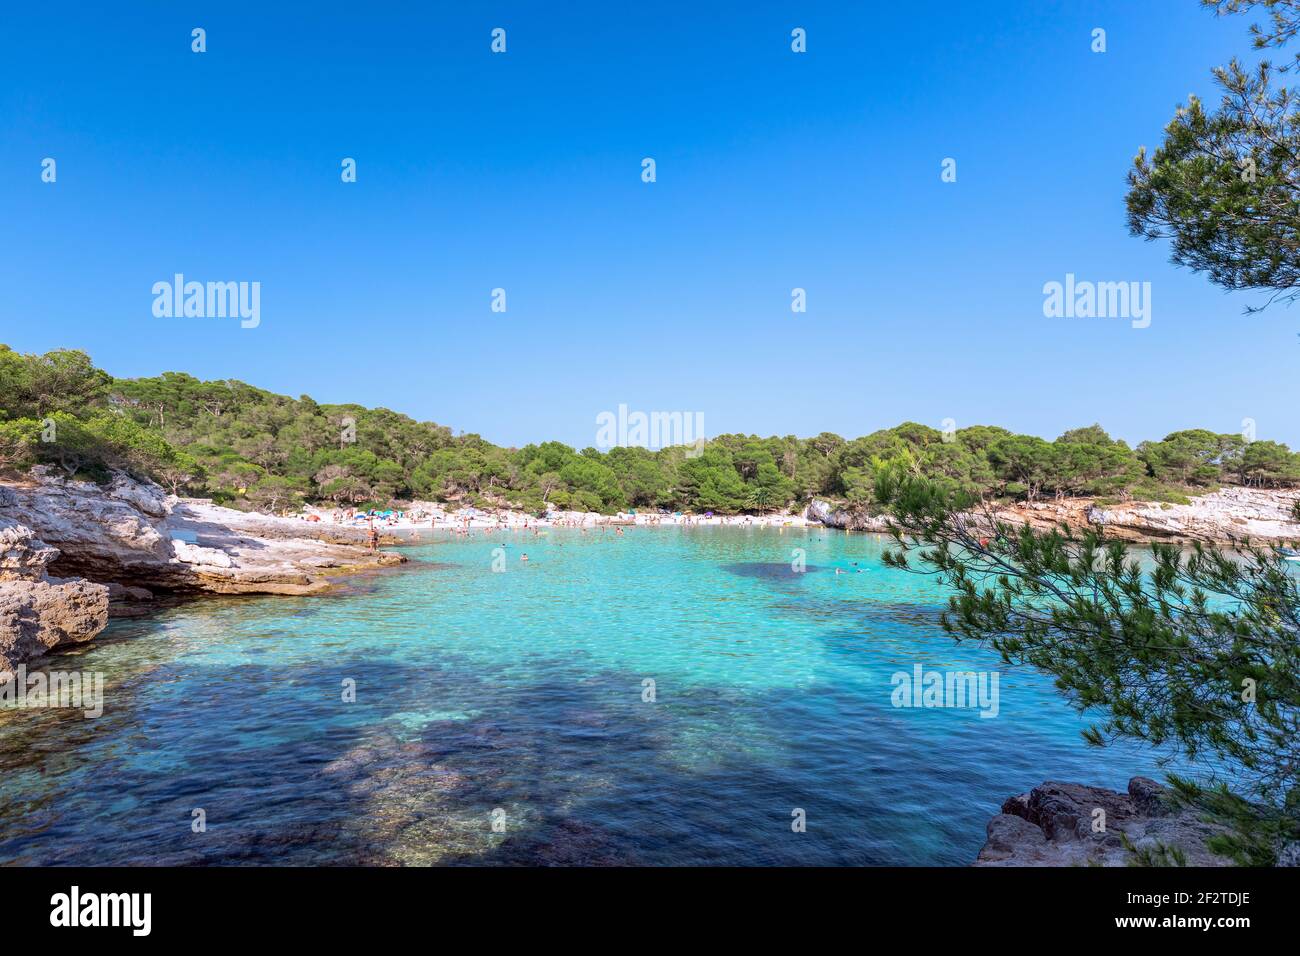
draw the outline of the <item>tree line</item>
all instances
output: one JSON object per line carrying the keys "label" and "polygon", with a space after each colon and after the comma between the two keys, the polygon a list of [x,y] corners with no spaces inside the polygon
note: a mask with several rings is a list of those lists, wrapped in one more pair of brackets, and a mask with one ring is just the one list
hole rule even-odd
{"label": "tree line", "polygon": [[0,469],[17,471],[38,463],[55,465],[69,476],[102,480],[117,469],[154,479],[174,493],[204,496],[239,507],[272,511],[299,508],[306,501],[365,507],[415,500],[542,511],[548,507],[610,513],[630,507],[730,514],[788,509],[822,496],[865,510],[876,506],[875,471],[881,462],[900,462],[912,473],[981,499],[1033,501],[1064,496],[1179,501],[1227,483],[1263,487],[1300,486],[1300,456],[1281,444],[1195,428],[1131,447],[1096,425],[1069,430],[1053,441],[981,424],[949,432],[910,422],[850,440],[826,431],[812,438],[721,435],[700,445],[653,450],[635,447],[577,450],[554,440],[510,449],[385,409],[284,397],[235,380],[203,381],[179,371],[138,379],[114,379],[81,351],[60,350],[34,356],[0,346]]}

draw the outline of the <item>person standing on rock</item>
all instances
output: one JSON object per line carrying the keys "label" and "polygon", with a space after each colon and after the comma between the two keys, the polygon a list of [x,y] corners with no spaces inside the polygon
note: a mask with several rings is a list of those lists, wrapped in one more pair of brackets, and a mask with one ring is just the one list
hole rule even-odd
{"label": "person standing on rock", "polygon": [[378,547],[378,533],[372,522],[369,531],[369,550],[373,552],[377,551]]}

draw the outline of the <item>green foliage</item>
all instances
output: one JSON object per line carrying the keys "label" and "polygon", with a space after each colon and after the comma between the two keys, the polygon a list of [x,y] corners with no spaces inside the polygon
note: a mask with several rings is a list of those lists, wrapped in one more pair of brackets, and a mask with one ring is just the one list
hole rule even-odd
{"label": "green foliage", "polygon": [[[864,510],[876,509],[876,470],[886,460],[974,500],[1077,495],[1174,501],[1229,481],[1268,487],[1300,486],[1300,458],[1284,446],[1196,430],[1141,444],[1136,453],[1095,424],[1069,431],[1053,442],[988,426],[973,426],[947,434],[913,421],[851,440],[826,432],[811,438],[720,435],[700,447],[577,449],[552,441],[511,450],[382,408],[319,404],[309,397],[288,398],[236,381],[205,382],[177,371],[142,379],[110,379],[78,351],[23,356],[0,346],[0,469],[21,469],[37,462],[55,464],[70,474],[103,478],[116,467],[152,476],[174,493],[208,496],[223,503],[271,511],[299,508],[306,500],[356,507],[419,499],[488,507],[511,506],[542,514],[549,508],[611,512],[628,508],[728,513],[779,511],[823,495]],[[56,423],[56,441],[40,440],[49,422]]]}
{"label": "green foliage", "polygon": [[[1188,494],[1149,479],[1144,479],[1131,487],[1127,492],[1129,499],[1167,504],[1173,504],[1186,505],[1191,503],[1192,499]],[[1112,504],[1113,499],[1106,499]],[[1209,489],[1196,489],[1200,491]]]}
{"label": "green foliage", "polygon": [[[1276,68],[1266,61],[1248,69],[1235,60],[1213,72],[1223,95],[1216,111],[1193,95],[1166,126],[1163,144],[1149,158],[1144,147],[1138,154],[1129,176],[1128,215],[1131,233],[1149,240],[1170,239],[1173,262],[1208,274],[1212,281],[1229,290],[1261,289],[1288,301],[1300,294],[1300,257],[1296,256],[1300,232],[1300,168],[1300,121],[1293,92],[1275,83],[1294,63]],[[1258,7],[1269,12],[1269,25],[1251,27],[1256,48],[1283,47],[1300,29],[1300,7],[1292,0],[1201,0],[1221,14],[1242,12]]]}
{"label": "green foliage", "polygon": [[41,427],[40,423],[32,419],[19,419],[14,421],[0,421],[0,473],[12,470],[19,470],[35,462],[35,446],[39,443]]}
{"label": "green foliage", "polygon": [[1197,545],[1190,552],[1168,545],[1152,545],[1145,567],[1123,544],[1094,531],[1077,535],[1066,529],[1046,534],[1000,522],[986,509],[970,513],[972,499],[888,464],[877,471],[877,499],[893,513],[898,549],[887,554],[888,565],[909,569],[913,557],[954,591],[941,623],[950,634],[991,647],[1009,664],[1025,663],[1049,673],[1079,711],[1103,715],[1084,737],[1096,745],[1127,737],[1174,751],[1186,764],[1231,781],[1258,803],[1237,805],[1234,818],[1246,835],[1222,843],[1245,855],[1258,854],[1283,833],[1293,840],[1300,830],[1300,592],[1281,553],[1240,544],[1226,551]]}
{"label": "green foliage", "polygon": [[41,440],[32,447],[39,462],[58,465],[71,477],[103,481],[115,470],[139,475],[164,477],[173,468],[184,468],[189,457],[172,447],[162,436],[110,411],[94,408],[79,418],[61,411],[52,412],[40,425]]}
{"label": "green foliage", "polygon": [[1221,481],[1245,445],[1244,439],[1240,435],[1218,434],[1202,429],[1174,432],[1159,442],[1142,442],[1137,453],[1155,480],[1187,487],[1212,487]]}
{"label": "green foliage", "polygon": [[1242,484],[1263,487],[1288,487],[1300,482],[1300,461],[1286,446],[1276,442],[1260,440],[1252,442],[1245,446],[1232,466]]}
{"label": "green foliage", "polygon": [[1157,842],[1151,847],[1134,845],[1125,833],[1120,832],[1121,845],[1132,855],[1128,865],[1136,867],[1184,867],[1188,865],[1186,854],[1181,848]]}
{"label": "green foliage", "polygon": [[59,350],[40,356],[19,354],[0,344],[0,419],[41,419],[55,412],[74,412],[101,402],[111,381],[110,375],[94,367],[89,357],[81,351]]}
{"label": "green foliage", "polygon": [[1207,822],[1226,828],[1227,832],[1214,835],[1207,840],[1207,846],[1212,852],[1231,859],[1239,866],[1270,866],[1276,863],[1278,848],[1300,837],[1294,811],[1279,813],[1253,803],[1234,793],[1224,783],[1208,787],[1175,774],[1170,776],[1172,802],[1175,807],[1194,809]]}

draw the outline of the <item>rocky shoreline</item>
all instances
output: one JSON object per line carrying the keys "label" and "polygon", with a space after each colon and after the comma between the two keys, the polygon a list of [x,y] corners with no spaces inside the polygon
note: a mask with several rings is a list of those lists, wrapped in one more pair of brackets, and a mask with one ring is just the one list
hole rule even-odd
{"label": "rocky shoreline", "polygon": [[[192,594],[316,594],[331,589],[335,575],[398,565],[406,559],[397,553],[369,550],[367,529],[241,512],[203,500],[172,497],[156,485],[118,475],[108,486],[66,480],[39,468],[26,481],[0,481],[0,680],[57,648],[89,641],[105,629],[110,617],[135,616]],[[1174,808],[1160,784],[1137,776],[1126,793],[1052,780],[1008,800],[987,825],[987,839],[973,866],[1129,865],[1142,855],[1169,862],[1170,852],[1193,866],[1233,865],[1205,848],[1206,840],[1221,830],[1191,810]],[[1065,524],[1073,528],[1100,527],[1119,539],[1136,542],[1250,539],[1266,543],[1300,540],[1300,527],[1291,514],[1299,493],[1226,488],[1179,506],[1136,502],[1102,508],[1090,500],[1051,501],[1003,508],[998,517],[1044,529]],[[885,532],[885,519],[815,499],[800,517],[834,529]]]}
{"label": "rocky shoreline", "polygon": [[[1104,530],[1108,537],[1135,543],[1166,542],[1174,543],[1209,542],[1225,543],[1246,538],[1263,545],[1300,541],[1300,522],[1296,522],[1293,510],[1300,497],[1300,492],[1227,487],[1192,499],[1187,505],[1136,501],[1103,505],[1091,498],[1058,499],[996,508],[995,516],[1015,526],[1027,523],[1036,530],[1050,530],[1065,525],[1078,532],[1089,529]],[[817,499],[808,506],[806,517],[831,527],[854,531],[887,532],[887,518]]]}
{"label": "rocky shoreline", "polygon": [[[972,866],[1123,866],[1146,860],[1169,866],[1179,859],[1192,866],[1233,866],[1235,862],[1211,853],[1205,842],[1224,829],[1204,821],[1197,811],[1171,806],[1166,788],[1148,778],[1134,777],[1125,793],[1074,783],[1048,781],[1024,794],[1010,797],[986,827],[987,840]],[[1246,539],[1262,545],[1279,545],[1300,541],[1300,526],[1293,513],[1300,493],[1232,487],[1194,498],[1188,505],[1136,502],[1102,506],[1092,499],[1066,499],[1004,507],[995,512],[999,520],[1044,531],[1066,526],[1075,531],[1103,530],[1108,537],[1137,544],[1202,542],[1225,544]],[[805,513],[808,518],[842,530],[882,533],[888,531],[887,518],[815,499]],[[1279,865],[1300,866],[1300,847],[1293,845],[1279,853]]]}
{"label": "rocky shoreline", "polygon": [[406,561],[399,553],[369,550],[366,529],[322,526],[223,508],[208,501],[171,497],[156,485],[119,475],[107,486],[61,479],[45,469],[35,469],[28,481],[0,483],[0,677],[58,647],[91,640],[106,627],[109,617],[141,614],[160,600],[201,593],[304,595],[330,590],[334,575],[392,566]]}
{"label": "rocky shoreline", "polygon": [[1234,861],[1214,854],[1205,846],[1208,838],[1227,832],[1223,827],[1205,821],[1197,810],[1175,807],[1166,788],[1149,778],[1133,777],[1125,793],[1080,784],[1049,781],[1021,795],[1010,797],[987,825],[987,840],[972,866],[1126,866],[1142,861],[1173,866],[1178,860],[1189,866],[1232,866]]}

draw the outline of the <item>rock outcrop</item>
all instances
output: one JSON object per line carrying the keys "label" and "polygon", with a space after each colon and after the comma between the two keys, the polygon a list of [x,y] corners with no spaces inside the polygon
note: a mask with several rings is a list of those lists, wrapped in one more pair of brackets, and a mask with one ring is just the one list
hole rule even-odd
{"label": "rock outcrop", "polygon": [[119,476],[108,486],[62,479],[36,468],[31,482],[0,485],[0,516],[27,525],[60,553],[51,570],[58,574],[155,591],[282,594],[310,594],[330,588],[329,574],[395,565],[405,560],[398,554],[366,549],[366,531],[246,513],[200,500],[171,497],[156,485]]}
{"label": "rock outcrop", "polygon": [[62,645],[89,640],[105,628],[109,616],[142,614],[158,592],[176,595],[193,592],[232,594],[312,594],[331,588],[330,575],[401,564],[405,559],[396,553],[369,550],[366,531],[244,513],[199,500],[174,498],[153,484],[118,475],[109,485],[64,480],[40,467],[24,482],[0,483],[0,674]]}
{"label": "rock outcrop", "polygon": [[973,866],[1063,866],[1086,865],[1125,866],[1135,861],[1135,852],[1151,854],[1155,859],[1172,859],[1164,854],[1176,851],[1189,866],[1232,866],[1232,861],[1209,852],[1205,841],[1224,829],[1204,821],[1196,810],[1173,807],[1163,786],[1147,777],[1131,778],[1127,794],[1078,784],[1048,781],[1025,794],[1009,798],[987,825],[987,840]]}
{"label": "rock outcrop", "polygon": [[1300,493],[1285,491],[1270,491],[1236,487],[1224,489],[1192,499],[1188,505],[1133,502],[1104,508],[1092,506],[1085,517],[1089,522],[1104,527],[1109,535],[1136,540],[1174,539],[1179,540],[1224,540],[1228,538],[1247,538],[1261,543],[1300,540],[1300,523],[1295,520],[1294,509]]}
{"label": "rock outcrop", "polygon": [[[1247,539],[1260,544],[1277,544],[1300,540],[1300,525],[1293,512],[1300,492],[1229,487],[1191,499],[1187,505],[1135,501],[1102,506],[1092,499],[1055,499],[1004,507],[994,511],[997,519],[1015,525],[1028,524],[1037,530],[1050,530],[1065,525],[1077,530],[1100,527],[1109,537],[1136,543],[1157,541],[1180,542]],[[881,532],[887,530],[885,517],[815,499],[804,512],[807,519],[845,530]]]}
{"label": "rock outcrop", "polygon": [[803,513],[803,517],[807,520],[821,523],[825,526],[843,530],[876,532],[882,533],[887,531],[887,519],[883,516],[870,514],[864,509],[832,504],[820,499],[813,499]]}
{"label": "rock outcrop", "polygon": [[83,580],[67,582],[50,579],[46,569],[59,555],[58,550],[49,546],[26,527],[0,516],[0,680],[7,679],[19,664],[41,656],[55,647],[89,640],[103,630],[108,620],[109,588]]}

